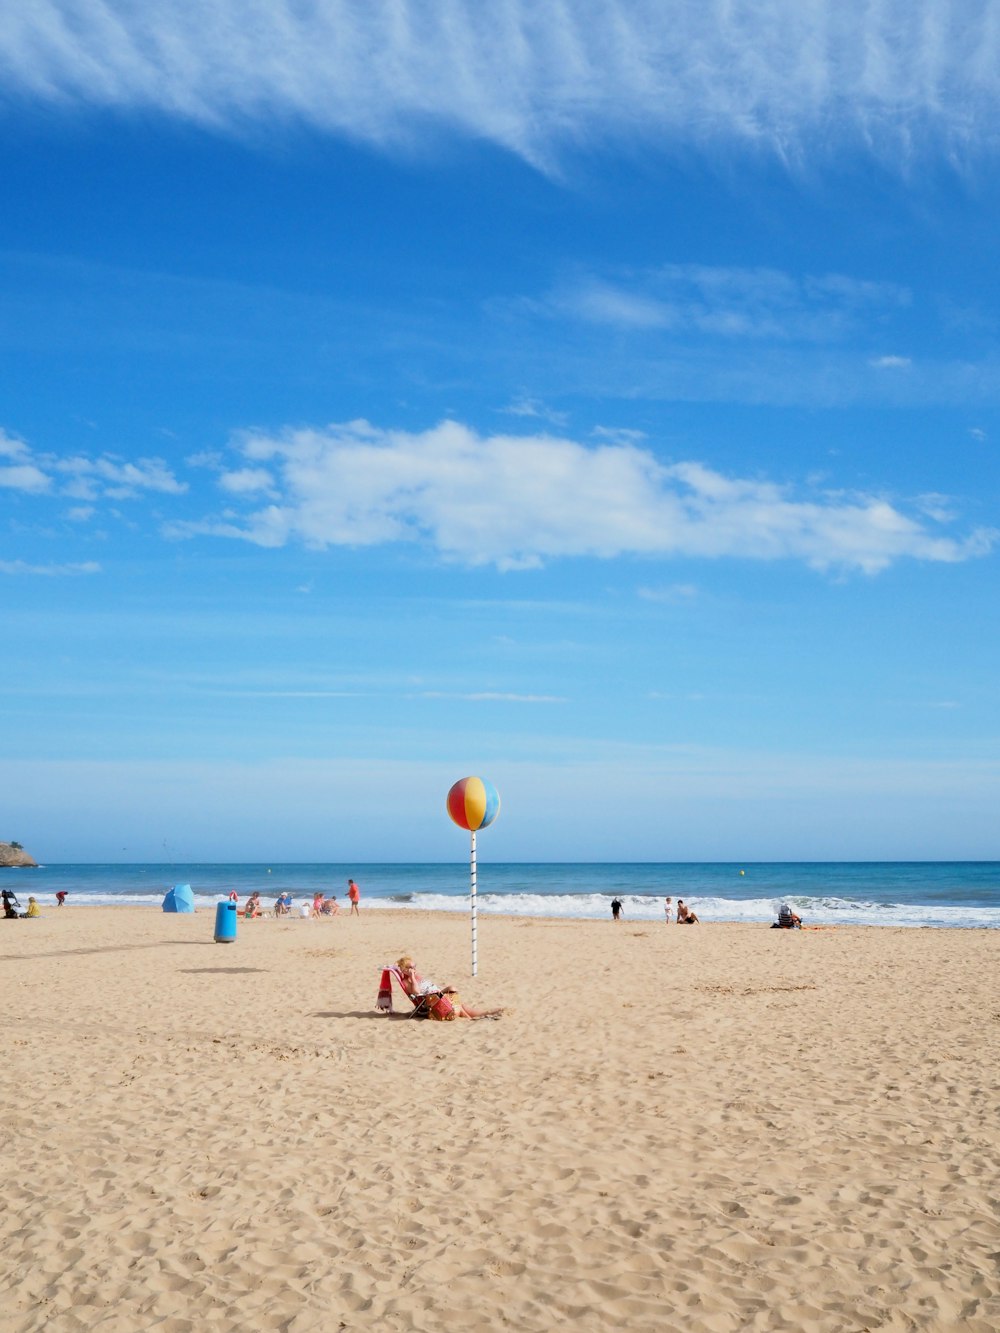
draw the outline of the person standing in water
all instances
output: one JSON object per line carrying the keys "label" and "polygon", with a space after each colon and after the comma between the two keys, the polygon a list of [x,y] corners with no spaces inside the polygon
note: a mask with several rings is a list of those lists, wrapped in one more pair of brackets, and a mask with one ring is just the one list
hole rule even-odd
{"label": "person standing in water", "polygon": [[349,879],[348,884],[348,896],[351,904],[350,911],[350,915],[359,915],[359,906],[360,892],[358,887],[353,879]]}
{"label": "person standing in water", "polygon": [[622,910],[622,902],[616,898],[611,902],[611,908],[614,922],[620,920],[620,914]]}

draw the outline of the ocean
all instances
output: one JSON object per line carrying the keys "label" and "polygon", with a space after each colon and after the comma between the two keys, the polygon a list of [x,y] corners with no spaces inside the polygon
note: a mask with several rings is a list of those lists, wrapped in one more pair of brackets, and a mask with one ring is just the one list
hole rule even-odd
{"label": "ocean", "polygon": [[[626,921],[663,921],[663,897],[683,898],[704,921],[771,922],[779,902],[786,901],[807,923],[925,927],[1000,927],[1000,862],[680,863],[482,863],[478,867],[478,908],[481,913],[576,918],[607,918],[613,896],[622,900]],[[56,890],[66,890],[72,906],[142,905],[157,909],[171,884],[191,884],[197,908],[211,908],[234,888],[241,898],[256,888],[266,901],[285,889],[300,901],[318,889],[343,901],[349,875],[360,883],[362,911],[385,909],[467,911],[469,903],[469,865],[464,861],[444,864],[84,864],[46,865],[33,869],[0,868],[0,888],[14,889],[23,905],[33,893],[43,907],[54,904]]]}

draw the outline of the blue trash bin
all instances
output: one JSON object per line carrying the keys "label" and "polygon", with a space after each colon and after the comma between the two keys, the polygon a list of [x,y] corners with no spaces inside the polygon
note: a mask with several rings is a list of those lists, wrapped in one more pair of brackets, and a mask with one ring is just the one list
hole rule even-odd
{"label": "blue trash bin", "polygon": [[214,938],[215,942],[230,942],[235,941],[237,934],[237,908],[236,903],[229,901],[217,903]]}

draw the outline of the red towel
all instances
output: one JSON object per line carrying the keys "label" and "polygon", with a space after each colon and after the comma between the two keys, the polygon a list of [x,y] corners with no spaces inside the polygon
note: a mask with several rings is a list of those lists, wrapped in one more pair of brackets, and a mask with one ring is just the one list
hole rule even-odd
{"label": "red towel", "polygon": [[398,969],[387,967],[382,970],[376,1006],[378,1010],[388,1013],[393,1013],[391,979],[394,971],[398,973]]}

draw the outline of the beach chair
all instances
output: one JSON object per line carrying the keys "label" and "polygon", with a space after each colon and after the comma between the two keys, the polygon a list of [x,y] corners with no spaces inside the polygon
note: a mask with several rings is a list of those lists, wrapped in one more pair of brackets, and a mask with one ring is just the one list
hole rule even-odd
{"label": "beach chair", "polygon": [[429,1018],[446,1021],[455,1015],[454,1006],[448,996],[442,992],[435,990],[415,996],[410,994],[403,986],[400,968],[394,965],[382,967],[376,1009],[389,1014],[393,1013],[393,1001],[392,982],[394,978],[399,989],[413,1007],[408,1017],[422,1019]]}

